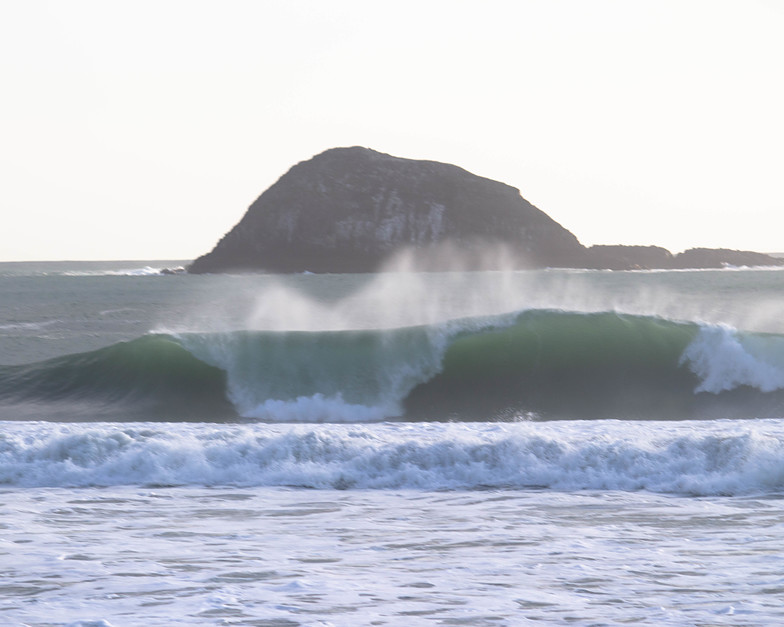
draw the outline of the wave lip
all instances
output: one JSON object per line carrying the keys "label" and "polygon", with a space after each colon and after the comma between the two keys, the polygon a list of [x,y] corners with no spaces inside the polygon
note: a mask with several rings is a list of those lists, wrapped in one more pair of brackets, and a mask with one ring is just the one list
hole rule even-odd
{"label": "wave lip", "polygon": [[6,424],[0,439],[0,484],[26,486],[197,485],[290,486],[320,489],[399,489],[450,490],[519,489],[648,491],[660,493],[706,495],[770,494],[784,491],[784,420],[713,423],[641,423],[614,421],[550,423],[474,424],[422,423],[416,426],[395,424],[341,426],[269,425],[239,426],[180,425],[176,430],[153,423],[129,429],[107,424],[62,426]]}

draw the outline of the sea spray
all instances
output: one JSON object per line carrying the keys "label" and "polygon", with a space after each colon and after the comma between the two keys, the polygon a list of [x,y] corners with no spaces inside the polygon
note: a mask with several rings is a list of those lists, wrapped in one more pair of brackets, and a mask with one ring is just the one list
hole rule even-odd
{"label": "sea spray", "polygon": [[[239,303],[234,326],[216,327],[166,327],[166,330],[191,331],[228,330],[305,330],[309,331],[392,328],[435,324],[450,320],[540,309],[587,313],[614,312],[620,314],[658,317],[674,321],[729,324],[738,329],[784,333],[780,315],[780,303],[774,295],[762,300],[753,286],[741,282],[742,274],[733,284],[733,297],[721,291],[711,303],[699,297],[704,287],[733,274],[716,270],[662,273],[656,272],[602,272],[579,270],[549,270],[545,271],[513,271],[433,273],[387,272],[374,275],[352,275],[273,277],[261,277],[249,304]],[[782,272],[756,272],[756,279],[778,289]],[[235,277],[241,284],[251,279]]]}

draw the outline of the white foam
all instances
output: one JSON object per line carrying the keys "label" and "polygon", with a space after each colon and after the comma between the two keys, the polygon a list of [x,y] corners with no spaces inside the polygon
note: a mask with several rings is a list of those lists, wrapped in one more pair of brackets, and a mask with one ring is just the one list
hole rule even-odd
{"label": "white foam", "polygon": [[118,424],[62,425],[5,422],[0,440],[0,484],[29,486],[194,485],[297,486],[321,489],[395,489],[450,490],[495,489],[611,490],[714,495],[777,492],[784,488],[784,419],[704,422],[630,422],[606,421],[542,423],[412,423],[364,425],[229,425],[147,424],[130,428]]}
{"label": "white foam", "polygon": [[706,325],[701,328],[696,337],[683,353],[681,363],[687,363],[691,370],[702,380],[695,392],[708,392],[716,394],[734,389],[740,386],[749,386],[764,392],[770,392],[784,388],[784,338],[747,335],[741,335],[733,328],[726,325]]}
{"label": "white foam", "polygon": [[57,319],[48,320],[37,322],[21,322],[4,324],[0,324],[0,331],[19,330],[38,330],[60,323],[61,321]]}
{"label": "white foam", "polygon": [[267,421],[288,423],[297,422],[320,423],[355,423],[378,422],[402,412],[399,403],[392,402],[388,404],[368,405],[346,402],[340,394],[329,397],[319,393],[310,396],[301,396],[289,401],[271,399],[259,404],[254,408],[244,410],[243,416]]}
{"label": "white foam", "polygon": [[73,270],[62,272],[63,276],[81,277],[100,276],[157,276],[161,275],[164,268],[157,268],[148,266],[137,268],[115,269]]}

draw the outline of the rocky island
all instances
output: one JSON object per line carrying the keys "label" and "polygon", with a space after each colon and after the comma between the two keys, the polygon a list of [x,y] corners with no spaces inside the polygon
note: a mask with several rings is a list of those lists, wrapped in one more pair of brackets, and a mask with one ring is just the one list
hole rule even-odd
{"label": "rocky island", "polygon": [[721,249],[693,249],[677,255],[656,246],[583,246],[573,234],[523,198],[517,188],[475,175],[452,164],[399,158],[360,147],[330,149],[293,167],[251,205],[240,222],[220,240],[213,250],[195,260],[187,270],[192,273],[243,272],[295,273],[299,272],[340,273],[380,271],[393,257],[406,253],[409,269],[428,270],[565,267],[607,269],[702,268],[753,265],[782,265],[784,260],[759,253]]}

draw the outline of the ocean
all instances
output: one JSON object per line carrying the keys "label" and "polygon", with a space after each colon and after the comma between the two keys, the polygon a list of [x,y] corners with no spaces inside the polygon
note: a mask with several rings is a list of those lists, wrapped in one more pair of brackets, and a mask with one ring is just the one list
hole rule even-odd
{"label": "ocean", "polygon": [[0,625],[91,627],[198,625],[299,626],[430,625],[511,626],[524,624],[771,625],[784,623],[784,271],[777,269],[623,272],[561,270],[457,273],[387,273],[376,275],[192,275],[164,272],[182,261],[0,263]]}

